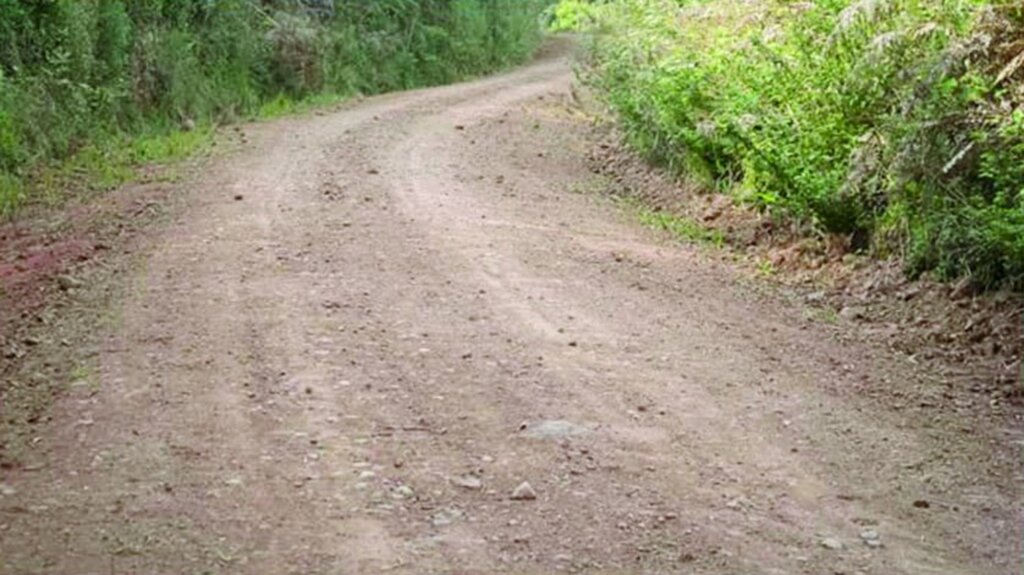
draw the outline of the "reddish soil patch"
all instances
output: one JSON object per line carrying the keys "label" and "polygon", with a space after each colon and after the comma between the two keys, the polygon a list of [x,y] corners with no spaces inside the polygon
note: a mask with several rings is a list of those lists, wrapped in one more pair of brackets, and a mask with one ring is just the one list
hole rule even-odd
{"label": "reddish soil patch", "polygon": [[[171,182],[174,171],[194,169],[201,162],[200,158],[191,163],[174,166],[147,165],[139,168],[140,182],[101,193],[84,189],[77,191],[75,184],[66,193],[69,199],[59,206],[28,205],[14,221],[0,222],[0,375],[10,376],[23,361],[29,350],[39,342],[33,331],[40,328],[45,310],[61,306],[73,299],[84,283],[80,276],[100,265],[110,268],[112,256],[132,253],[135,240],[165,211],[175,187]],[[6,385],[0,385],[0,397],[5,397]]]}
{"label": "reddish soil patch", "polygon": [[4,353],[0,363],[0,373],[7,373],[22,356],[25,347],[33,345],[33,338],[26,335],[43,309],[79,287],[80,283],[74,276],[77,270],[106,251],[111,241],[124,241],[111,236],[109,223],[113,219],[130,221],[130,214],[123,214],[126,197],[135,192],[152,194],[155,190],[142,187],[129,187],[102,197],[93,198],[89,203],[49,210],[41,210],[0,226],[0,297],[4,298],[0,311],[0,348]]}
{"label": "reddish soil patch", "polygon": [[9,321],[8,315],[13,312],[20,316],[22,312],[31,311],[44,303],[53,278],[67,270],[72,265],[88,261],[98,249],[92,239],[52,237],[48,234],[35,233],[18,224],[10,224],[0,229],[0,290],[7,302],[3,319]]}

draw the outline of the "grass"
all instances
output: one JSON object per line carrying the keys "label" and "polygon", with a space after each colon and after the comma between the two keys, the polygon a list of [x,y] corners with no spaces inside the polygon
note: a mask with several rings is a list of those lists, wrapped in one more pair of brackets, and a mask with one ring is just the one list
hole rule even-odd
{"label": "grass", "polygon": [[92,370],[87,366],[83,364],[78,364],[70,371],[70,381],[87,381],[92,376]]}
{"label": "grass", "polygon": [[[0,215],[11,214],[29,198],[34,202],[51,207],[56,207],[87,192],[100,192],[139,180],[141,167],[157,165],[172,165],[209,150],[218,129],[211,124],[204,124],[192,130],[171,129],[165,132],[155,131],[135,137],[126,135],[109,138],[86,147],[67,159],[42,168],[32,177],[19,179],[0,172]],[[253,120],[267,120],[305,113],[334,106],[351,98],[345,96],[327,93],[314,95],[304,99],[296,99],[282,94],[264,103],[253,116]],[[8,198],[9,204],[6,210],[2,198]]]}
{"label": "grass", "polygon": [[152,133],[135,138],[126,136],[109,139],[101,144],[93,144],[67,159],[41,169],[36,175],[17,184],[30,191],[27,195],[35,202],[50,207],[56,207],[73,198],[87,196],[89,192],[102,192],[138,180],[140,167],[158,164],[174,164],[208,149],[213,141],[215,130],[213,126],[206,125],[191,131],[173,131],[166,133]]}
{"label": "grass", "polygon": [[96,393],[100,391],[101,382],[95,369],[91,364],[82,362],[76,364],[71,370],[69,374],[68,381],[72,384],[82,385],[86,386],[91,393]]}
{"label": "grass", "polygon": [[725,246],[725,238],[723,234],[716,230],[709,229],[692,219],[687,217],[674,215],[664,212],[651,210],[644,207],[637,207],[636,213],[639,220],[642,224],[649,228],[670,233],[675,238],[683,242],[720,248]]}
{"label": "grass", "polygon": [[271,119],[305,113],[339,104],[352,98],[348,96],[332,93],[324,93],[315,95],[299,100],[283,95],[279,95],[261,105],[255,116],[259,119]]}

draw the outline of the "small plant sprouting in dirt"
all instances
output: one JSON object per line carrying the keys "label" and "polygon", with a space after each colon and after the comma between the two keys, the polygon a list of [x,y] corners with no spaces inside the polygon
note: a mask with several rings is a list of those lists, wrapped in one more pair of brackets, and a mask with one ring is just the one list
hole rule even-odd
{"label": "small plant sprouting in dirt", "polygon": [[100,382],[93,367],[84,363],[80,363],[71,369],[69,376],[69,380],[72,386],[83,386],[92,392],[99,392]]}
{"label": "small plant sprouting in dirt", "polygon": [[760,260],[757,265],[757,272],[759,276],[766,278],[774,277],[777,274],[778,270],[772,262],[768,260]]}
{"label": "small plant sprouting in dirt", "polygon": [[71,370],[70,375],[70,379],[73,381],[83,381],[89,379],[92,372],[90,368],[83,364],[81,364],[76,366]]}

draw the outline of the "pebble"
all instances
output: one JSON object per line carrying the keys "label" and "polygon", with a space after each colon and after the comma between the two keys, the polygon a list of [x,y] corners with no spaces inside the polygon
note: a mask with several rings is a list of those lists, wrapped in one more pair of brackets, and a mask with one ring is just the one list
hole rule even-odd
{"label": "pebble", "polygon": [[453,485],[466,489],[473,490],[478,490],[482,488],[482,481],[477,477],[470,475],[466,475],[464,476],[455,477],[450,480]]}
{"label": "pebble", "polygon": [[880,537],[877,531],[871,529],[867,529],[860,532],[860,538],[866,541],[873,540],[878,540]]}
{"label": "pebble", "polygon": [[63,275],[57,278],[59,288],[63,291],[68,291],[82,287],[82,281],[74,277],[66,275]]}
{"label": "pebble", "polygon": [[867,547],[878,548],[883,546],[878,532],[872,529],[867,529],[860,532],[860,537]]}
{"label": "pebble", "polygon": [[16,490],[11,486],[7,484],[0,484],[0,495],[7,497],[12,496],[16,494]]}
{"label": "pebble", "polygon": [[842,542],[837,539],[833,538],[825,538],[820,541],[821,546],[827,549],[832,550],[840,550],[844,548]]}
{"label": "pebble", "polygon": [[808,303],[820,303],[824,301],[826,297],[825,291],[816,291],[805,296],[805,301]]}
{"label": "pebble", "polygon": [[441,527],[449,525],[452,523],[452,519],[444,515],[435,515],[432,519],[433,526],[437,527]]}
{"label": "pebble", "polygon": [[456,520],[461,519],[464,515],[462,511],[454,508],[450,508],[441,511],[433,515],[431,522],[435,527],[443,527],[451,524]]}
{"label": "pebble", "polygon": [[844,319],[850,321],[858,319],[862,319],[866,317],[866,309],[861,306],[845,306],[839,312],[839,316]]}
{"label": "pebble", "polygon": [[395,498],[402,499],[411,498],[414,494],[413,489],[405,485],[402,485],[395,488],[394,493]]}
{"label": "pebble", "polygon": [[525,423],[520,426],[520,431],[522,431],[524,436],[539,439],[558,439],[587,433],[591,430],[584,426],[561,420],[547,420],[530,423]]}
{"label": "pebble", "polygon": [[529,482],[524,482],[514,489],[511,495],[511,499],[519,501],[535,500],[538,497],[536,492]]}

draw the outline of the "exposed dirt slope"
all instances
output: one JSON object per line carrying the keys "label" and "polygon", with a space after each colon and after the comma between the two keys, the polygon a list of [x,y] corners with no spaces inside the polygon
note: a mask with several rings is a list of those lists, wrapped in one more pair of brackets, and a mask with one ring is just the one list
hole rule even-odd
{"label": "exposed dirt slope", "polygon": [[216,163],[183,191],[189,207],[155,237],[102,336],[96,371],[70,388],[19,469],[3,471],[0,513],[0,573],[550,573],[741,573],[1016,574],[1022,550],[1020,428],[1006,421],[913,409],[891,410],[869,393],[882,386],[931,386],[929,373],[917,373],[880,348],[838,342],[832,328],[807,321],[801,309],[749,292],[725,266],[640,228],[608,201],[587,193],[588,128],[567,106],[571,75],[566,61],[552,57],[515,73],[463,85],[375,98],[342,112],[251,127],[248,149]]}

